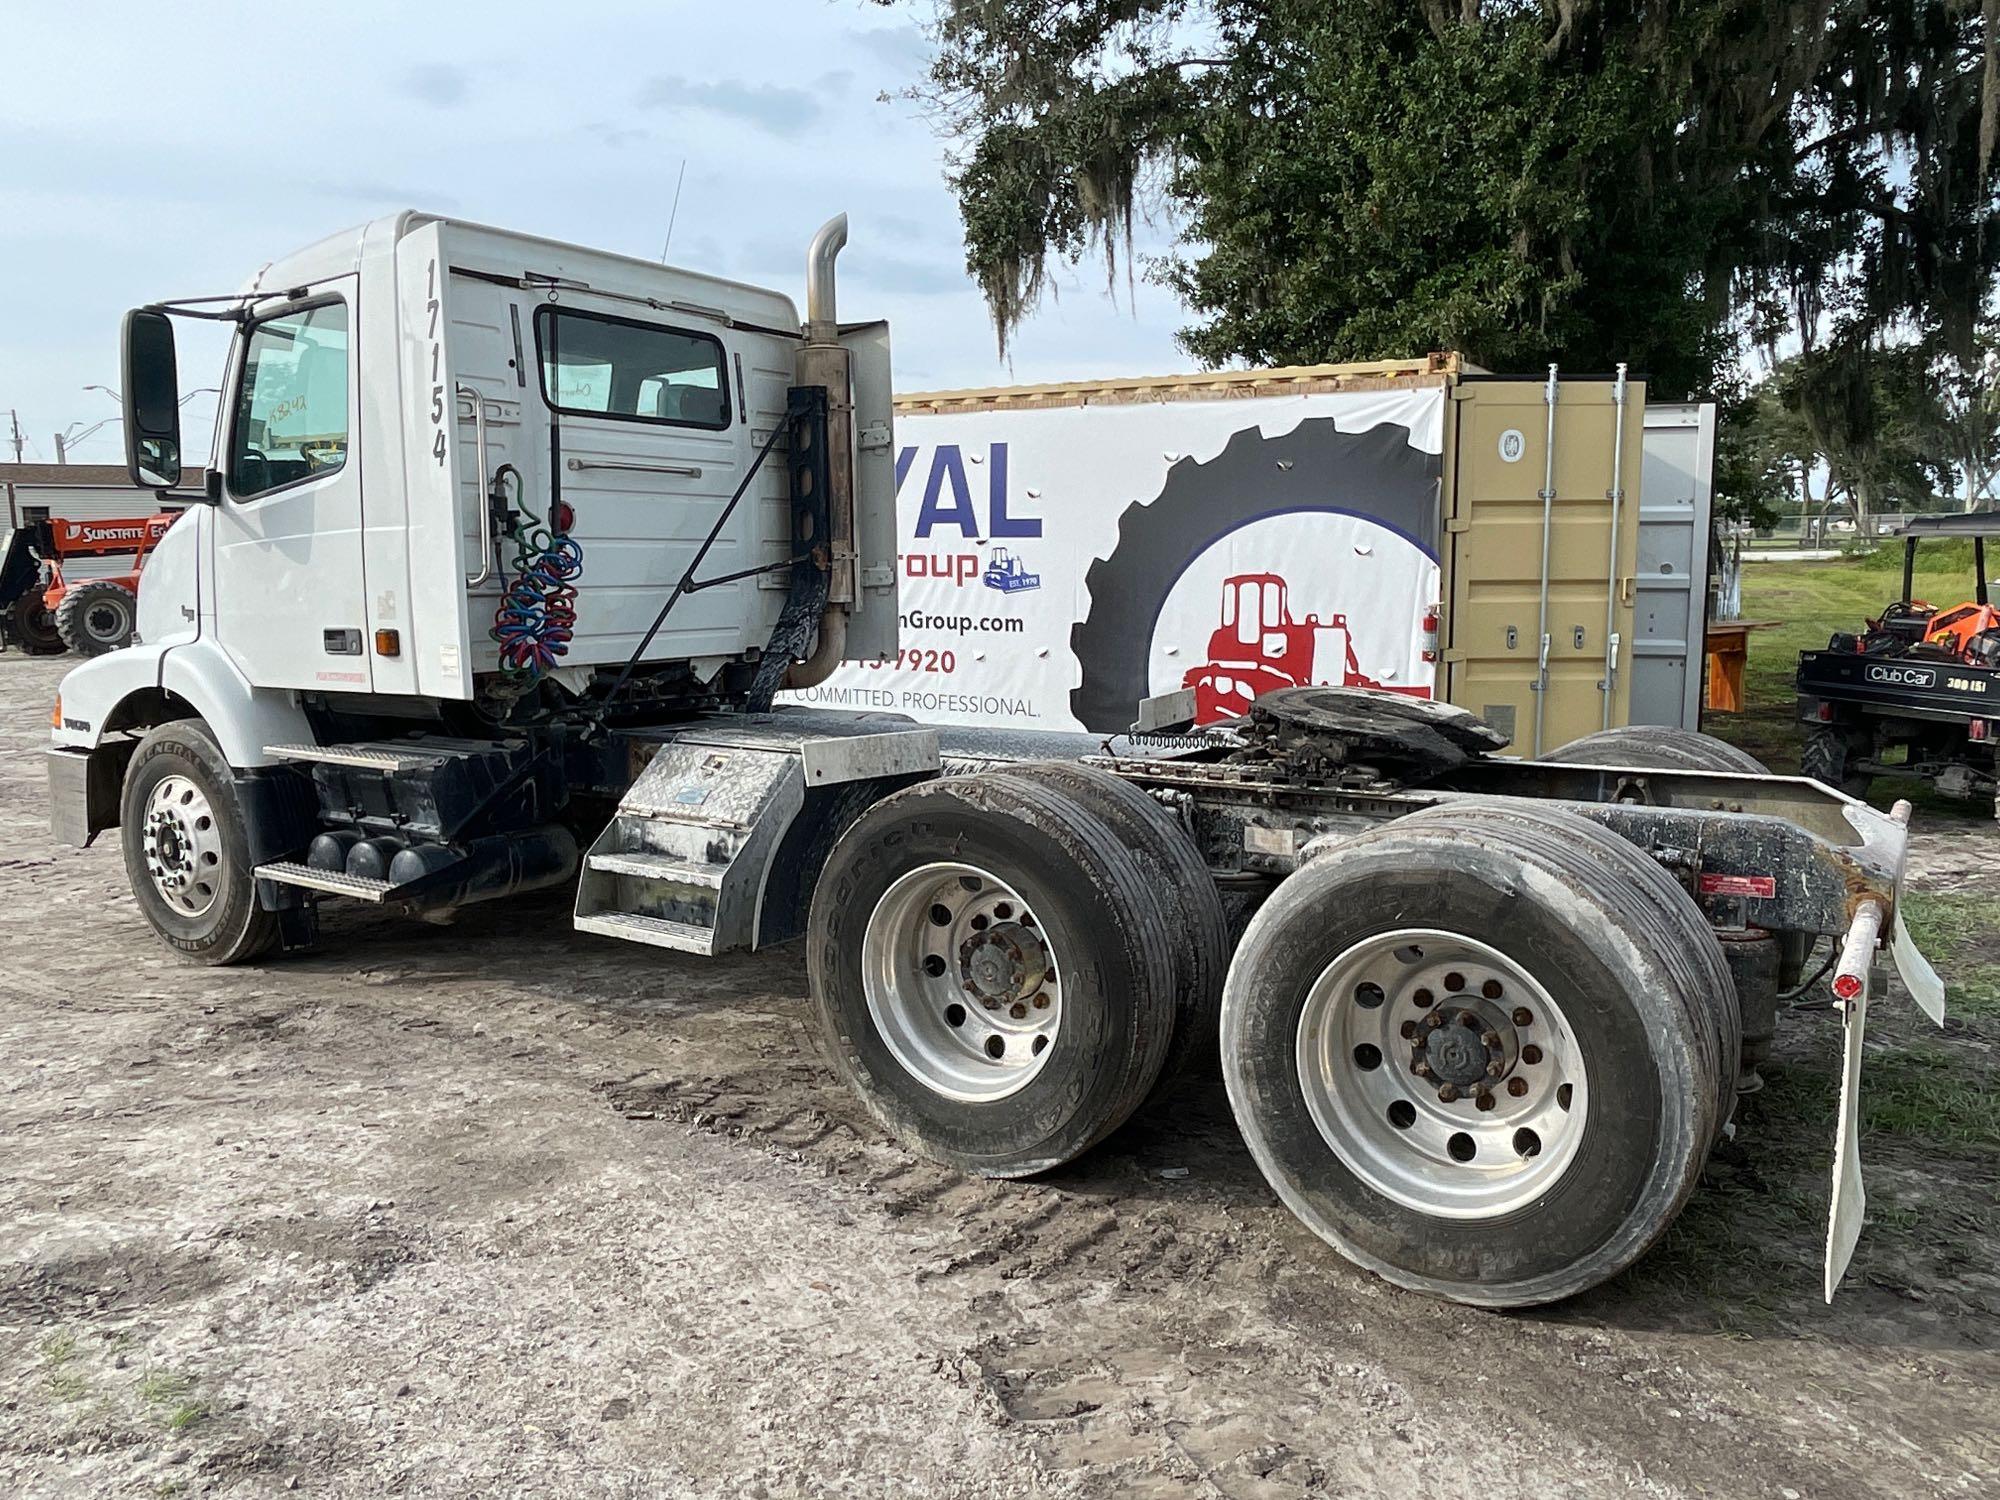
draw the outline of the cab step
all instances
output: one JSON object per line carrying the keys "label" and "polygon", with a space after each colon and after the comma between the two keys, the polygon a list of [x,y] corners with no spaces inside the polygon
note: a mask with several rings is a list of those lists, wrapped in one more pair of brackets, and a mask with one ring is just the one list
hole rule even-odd
{"label": "cab step", "polygon": [[302,862],[276,861],[255,867],[254,877],[278,884],[302,887],[373,903],[385,902],[399,888],[386,879],[351,875],[341,872],[320,869]]}
{"label": "cab step", "polygon": [[272,745],[264,747],[264,753],[272,758],[296,763],[333,765],[371,770],[388,774],[432,769],[448,758],[447,753],[439,750],[405,748],[382,744],[358,743],[329,745]]}
{"label": "cab step", "polygon": [[656,853],[608,851],[589,854],[587,866],[593,872],[720,890],[728,870],[728,865],[687,861]]}
{"label": "cab step", "polygon": [[700,955],[711,955],[715,950],[715,929],[629,912],[608,911],[576,916],[573,923],[576,930],[594,933]]}

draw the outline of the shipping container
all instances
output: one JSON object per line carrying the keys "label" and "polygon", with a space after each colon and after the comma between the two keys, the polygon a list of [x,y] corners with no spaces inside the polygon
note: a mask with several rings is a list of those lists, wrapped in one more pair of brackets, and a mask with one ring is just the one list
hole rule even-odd
{"label": "shipping container", "polygon": [[[1239,712],[1259,693],[1294,683],[1336,683],[1449,699],[1493,721],[1526,754],[1632,718],[1645,406],[1641,380],[1495,377],[1448,354],[1413,360],[907,394],[895,401],[903,631],[894,659],[848,666],[799,701],[900,711],[928,721],[1115,732],[1131,727],[1141,698],[1190,688],[1201,723]],[[1680,695],[1648,721],[1689,723]],[[1684,618],[1671,631],[1688,671]],[[1705,561],[1705,537],[1688,536],[1686,552]]]}

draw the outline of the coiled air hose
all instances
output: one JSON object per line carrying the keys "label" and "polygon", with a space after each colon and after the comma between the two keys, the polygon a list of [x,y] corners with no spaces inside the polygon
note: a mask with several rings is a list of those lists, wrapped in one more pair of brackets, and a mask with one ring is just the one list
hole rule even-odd
{"label": "coiled air hose", "polygon": [[567,532],[572,519],[569,506],[557,501],[548,525],[525,506],[520,473],[509,463],[495,474],[495,486],[512,475],[514,521],[508,533],[513,543],[512,580],[505,586],[490,635],[499,647],[499,671],[510,683],[525,687],[553,668],[568,650],[576,626],[576,582],[583,570],[582,546]]}

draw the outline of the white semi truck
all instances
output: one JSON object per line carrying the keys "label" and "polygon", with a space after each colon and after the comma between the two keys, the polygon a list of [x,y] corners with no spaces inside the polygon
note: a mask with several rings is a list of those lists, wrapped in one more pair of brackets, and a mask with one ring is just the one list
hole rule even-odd
{"label": "white semi truck", "polygon": [[834,271],[844,217],[811,241],[805,318],[781,292],[410,212],[326,240],[263,269],[239,292],[136,309],[124,325],[125,426],[134,481],[171,491],[182,472],[173,319],[220,318],[236,326],[205,489],[148,562],[135,645],[81,665],[62,681],[48,764],[55,835],[78,845],[115,826],[137,901],[159,938],[197,962],[243,964],[314,943],[319,902],[345,898],[437,917],[468,903],[573,881],[578,929],[702,956],[805,937],[811,994],[831,1058],[881,1124],[917,1151],[970,1172],[1004,1178],[1051,1170],[1104,1139],[1177,1071],[1219,1055],[1234,1113],[1274,1190],[1340,1253],[1404,1286],[1487,1306],[1548,1302],[1594,1285],[1642,1256],[1678,1213],[1769,1045],[1780,996],[1824,944],[1848,1035],[1826,1277],[1830,1296],[1861,1225],[1854,1115],[1870,965],[1892,941],[1911,991],[1936,1008],[1942,994],[1897,916],[1908,808],[1884,816],[1815,782],[1771,777],[1728,746],[1677,730],[1612,730],[1535,761],[1499,757],[1503,737],[1459,708],[1310,685],[1266,694],[1242,718],[1187,735],[1188,692],[1146,702],[1140,739],[926,727],[895,716],[771,708],[774,693],[895,651],[897,616],[888,332],[836,320]]}

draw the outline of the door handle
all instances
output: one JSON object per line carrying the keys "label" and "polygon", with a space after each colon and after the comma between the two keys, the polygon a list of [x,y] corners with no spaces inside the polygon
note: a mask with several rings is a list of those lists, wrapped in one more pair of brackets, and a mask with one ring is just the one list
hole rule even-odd
{"label": "door handle", "polygon": [[476,388],[461,382],[455,386],[455,395],[469,399],[473,408],[475,431],[476,490],[482,565],[478,572],[465,579],[467,588],[479,586],[491,576],[493,568],[492,504],[487,493],[487,425],[483,398]]}

